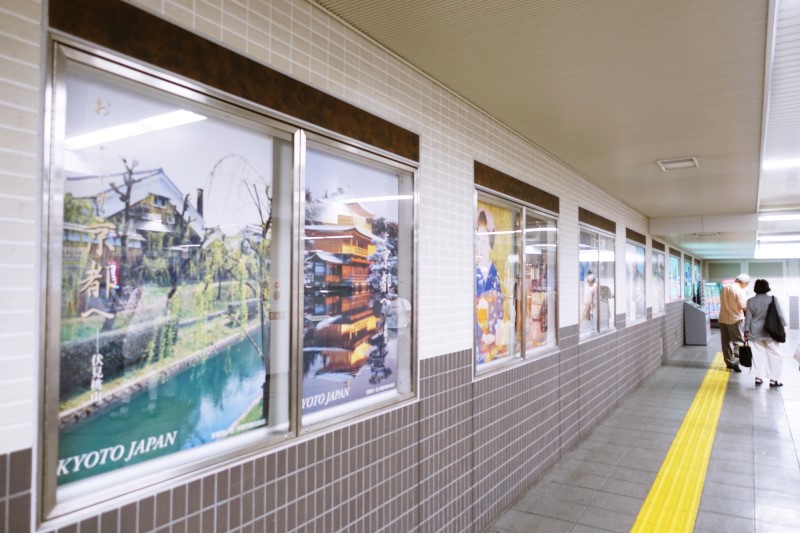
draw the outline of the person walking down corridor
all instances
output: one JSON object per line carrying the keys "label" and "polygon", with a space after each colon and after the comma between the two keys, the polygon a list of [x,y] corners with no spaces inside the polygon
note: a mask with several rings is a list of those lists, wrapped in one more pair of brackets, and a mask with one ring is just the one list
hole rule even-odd
{"label": "person walking down corridor", "polygon": [[750,280],[750,276],[745,273],[740,273],[733,282],[723,286],[720,296],[720,304],[719,323],[721,344],[723,356],[727,368],[737,372],[741,372],[738,360],[739,346],[743,345],[744,341],[743,337],[744,329],[745,312],[747,305],[747,296],[745,290]]}
{"label": "person walking down corridor", "polygon": [[780,381],[782,358],[778,344],[764,328],[769,305],[774,299],[776,312],[782,324],[786,327],[786,321],[777,300],[767,294],[770,290],[767,280],[757,279],[754,284],[755,295],[747,301],[745,320],[745,336],[752,348],[753,354],[753,369],[755,373],[755,385],[761,385],[765,377],[770,380],[770,387],[779,387],[783,385]]}

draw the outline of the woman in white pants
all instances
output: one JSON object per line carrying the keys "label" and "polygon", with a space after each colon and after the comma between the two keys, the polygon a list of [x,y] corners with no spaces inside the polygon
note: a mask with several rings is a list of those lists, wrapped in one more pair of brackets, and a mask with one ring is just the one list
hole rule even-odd
{"label": "woman in white pants", "polygon": [[[753,354],[753,360],[752,367],[755,372],[755,385],[763,384],[763,379],[769,379],[771,387],[781,387],[780,377],[782,362],[782,356],[779,349],[779,343],[772,339],[764,329],[764,325],[769,304],[773,301],[773,297],[767,294],[770,290],[768,282],[763,279],[757,279],[754,285],[755,296],[748,300],[745,315],[745,332],[746,338],[751,346]],[[786,322],[777,299],[774,299],[776,309],[782,324],[786,327]]]}

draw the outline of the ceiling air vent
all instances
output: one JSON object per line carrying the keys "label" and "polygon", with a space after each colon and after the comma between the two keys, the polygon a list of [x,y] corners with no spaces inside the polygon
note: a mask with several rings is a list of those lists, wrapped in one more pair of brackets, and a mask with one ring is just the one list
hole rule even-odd
{"label": "ceiling air vent", "polygon": [[696,168],[700,166],[699,163],[695,157],[684,157],[686,158],[666,159],[657,161],[658,164],[663,171],[676,170],[681,169]]}

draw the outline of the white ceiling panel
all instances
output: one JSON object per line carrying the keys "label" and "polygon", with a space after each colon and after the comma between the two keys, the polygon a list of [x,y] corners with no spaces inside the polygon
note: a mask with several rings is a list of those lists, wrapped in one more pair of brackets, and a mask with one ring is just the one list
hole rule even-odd
{"label": "white ceiling panel", "polygon": [[[689,3],[670,0],[597,0],[593,2],[565,2],[561,0],[406,0],[318,0],[317,3],[566,163],[651,219],[691,216],[753,214],[764,208],[800,209],[796,172],[780,171],[760,185],[762,150],[766,159],[800,157],[800,0],[697,0]],[[756,232],[731,228],[715,248],[690,236],[662,236],[698,257],[752,257]],[[656,163],[658,159],[697,156],[700,168],[663,172]],[[771,55],[772,17],[778,7],[774,60]],[[765,87],[771,90],[765,137]],[[769,65],[772,78],[764,82]]]}

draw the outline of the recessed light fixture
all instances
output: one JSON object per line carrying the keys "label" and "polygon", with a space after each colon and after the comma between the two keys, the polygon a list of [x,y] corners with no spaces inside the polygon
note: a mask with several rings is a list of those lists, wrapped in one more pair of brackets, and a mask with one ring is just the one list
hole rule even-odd
{"label": "recessed light fixture", "polygon": [[358,203],[362,203],[382,201],[403,200],[408,200],[414,197],[411,195],[391,195],[389,196],[381,196],[365,197],[342,200],[342,202],[347,204]]}
{"label": "recessed light fixture", "polygon": [[763,214],[758,216],[758,220],[764,222],[781,221],[785,221],[800,220],[800,213],[777,213],[775,214]]}
{"label": "recessed light fixture", "polygon": [[771,170],[780,169],[795,168],[800,167],[800,159],[788,159],[780,160],[775,159],[771,160],[763,161],[762,168],[764,170]]}
{"label": "recessed light fixture", "polygon": [[681,158],[658,160],[657,163],[663,171],[693,168],[697,168],[700,166],[696,157],[685,157]]}
{"label": "recessed light fixture", "polygon": [[800,243],[800,234],[768,234],[758,236],[757,240],[760,242],[771,242],[775,243],[780,242],[793,242]]}
{"label": "recessed light fixture", "polygon": [[754,252],[754,259],[781,259],[800,258],[800,243],[757,243]]}

